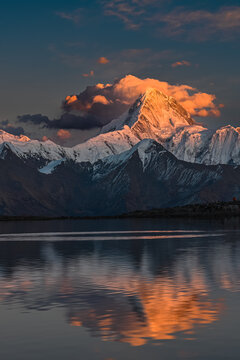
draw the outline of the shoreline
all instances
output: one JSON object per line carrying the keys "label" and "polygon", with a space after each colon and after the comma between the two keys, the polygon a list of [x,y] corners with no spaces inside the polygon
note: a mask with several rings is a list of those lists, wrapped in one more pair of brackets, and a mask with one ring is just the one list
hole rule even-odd
{"label": "shoreline", "polygon": [[146,210],[139,210],[132,212],[109,216],[105,215],[101,216],[35,216],[0,216],[0,222],[7,221],[42,221],[65,220],[90,220],[113,219],[144,218],[212,218],[221,218],[240,217],[240,201],[232,201],[230,202],[220,202],[205,204],[193,204],[189,205],[166,208]]}

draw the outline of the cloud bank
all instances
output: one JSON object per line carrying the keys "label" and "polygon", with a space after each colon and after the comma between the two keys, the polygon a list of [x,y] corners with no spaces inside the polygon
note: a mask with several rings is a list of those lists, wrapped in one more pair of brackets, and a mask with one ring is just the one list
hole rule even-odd
{"label": "cloud bank", "polygon": [[71,129],[88,130],[93,128],[102,126],[98,119],[88,114],[81,115],[79,114],[77,115],[73,113],[69,112],[64,112],[60,117],[52,120],[46,116],[41,114],[36,114],[32,115],[28,114],[18,116],[18,122],[23,123],[27,123],[35,125],[40,125],[45,128],[58,129]]}
{"label": "cloud bank", "polygon": [[[207,40],[214,35],[224,35],[236,37],[239,33],[240,29],[240,6],[224,6],[220,7],[214,11],[210,11],[207,9],[193,9],[182,6],[176,6],[173,11],[168,11],[165,1],[148,0],[144,1],[134,0],[107,0],[103,2],[105,15],[117,18],[124,24],[127,29],[132,30],[139,30],[141,27],[149,25],[154,26],[162,33],[163,32],[168,36],[174,36],[183,35],[199,41]],[[188,30],[190,25],[191,31]]]}
{"label": "cloud bank", "polygon": [[169,96],[173,97],[193,116],[199,116],[203,117],[220,115],[219,107],[214,102],[216,98],[215,95],[199,92],[193,87],[186,85],[172,85],[167,82],[163,82],[155,79],[145,78],[147,79],[140,79],[132,75],[128,75],[125,77],[116,81],[112,84],[98,84],[94,86],[90,86],[80,94],[67,97],[63,105],[64,109],[68,111],[79,111],[99,117],[100,122],[104,123],[118,116],[130,106],[131,106],[136,99],[150,87],[156,88]]}
{"label": "cloud bank", "polygon": [[23,127],[19,126],[14,126],[16,125],[12,124],[7,120],[4,120],[0,122],[1,128],[1,130],[3,130],[13,135],[20,136],[25,134]]}
{"label": "cloud bank", "polygon": [[174,85],[151,78],[141,79],[131,75],[127,75],[111,84],[99,84],[92,86],[88,86],[84,91],[77,95],[68,95],[62,104],[63,113],[59,118],[51,120],[47,117],[41,114],[31,115],[25,115],[18,117],[19,122],[31,123],[49,128],[64,129],[75,129],[88,130],[92,128],[104,126],[113,119],[119,116],[129,108],[139,96],[143,93],[150,87],[156,88],[169,96],[173,97],[189,112],[191,116],[197,116],[201,117],[216,116],[220,116],[220,105],[215,105],[215,95],[201,92],[190,86],[186,85]]}
{"label": "cloud bank", "polygon": [[[212,36],[216,34],[221,34],[225,36],[235,36],[239,34],[240,28],[240,6],[231,6],[227,7],[222,7],[217,10],[218,11],[212,12],[205,10],[194,10],[190,11],[182,8],[176,9],[169,13],[161,16],[155,19],[165,24],[166,34],[173,36],[178,35],[185,34],[190,37],[200,41],[209,39]],[[191,30],[189,33],[189,26],[191,26]]]}

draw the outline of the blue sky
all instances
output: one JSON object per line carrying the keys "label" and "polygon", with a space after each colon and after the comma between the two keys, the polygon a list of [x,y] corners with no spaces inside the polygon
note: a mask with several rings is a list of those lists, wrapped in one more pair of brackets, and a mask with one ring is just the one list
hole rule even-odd
{"label": "blue sky", "polygon": [[[0,35],[1,52],[0,63],[0,121],[7,121],[17,127],[21,125],[27,134],[36,136],[35,127],[28,124],[18,124],[15,118],[19,115],[40,113],[55,119],[61,115],[61,102],[68,95],[81,93],[87,86],[99,83],[112,83],[115,79],[130,74],[142,78],[150,77],[173,84],[186,84],[204,92],[215,94],[218,103],[224,103],[225,107],[221,111],[221,117],[202,120],[212,126],[219,126],[230,123],[238,126],[240,118],[239,92],[240,88],[240,8],[239,1],[210,1],[113,0],[45,1],[33,1],[9,1],[1,4],[0,21],[1,30]],[[110,61],[105,64],[98,64],[99,57],[105,57]],[[176,62],[183,65],[172,67]],[[82,76],[94,72],[93,76]]]}

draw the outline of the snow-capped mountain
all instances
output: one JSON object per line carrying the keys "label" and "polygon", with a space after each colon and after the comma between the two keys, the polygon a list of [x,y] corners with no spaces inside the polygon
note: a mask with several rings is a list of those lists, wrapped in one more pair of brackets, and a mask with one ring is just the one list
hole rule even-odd
{"label": "snow-capped mountain", "polygon": [[155,140],[163,144],[180,128],[188,126],[194,126],[194,122],[184,108],[177,103],[175,99],[164,94],[156,89],[149,88],[133,105],[128,112],[124,114],[119,118],[114,120],[102,128],[101,134],[96,137],[89,140],[82,144],[78,145],[73,148],[76,154],[77,161],[84,161],[88,160],[92,163],[107,156],[118,154],[131,148],[141,140],[148,138]]}
{"label": "snow-capped mountain", "polygon": [[72,150],[67,148],[62,147],[49,140],[44,142],[29,139],[27,136],[15,136],[8,133],[0,129],[0,158],[4,159],[9,150],[19,157],[25,159],[33,159],[37,161],[44,161],[46,162],[54,160],[59,160],[65,157],[71,158],[72,154]]}
{"label": "snow-capped mountain", "polygon": [[93,163],[100,159],[110,156],[118,154],[130,149],[140,141],[146,138],[154,139],[161,144],[179,159],[194,163],[213,164],[240,164],[240,135],[239,130],[229,125],[221,128],[216,131],[209,130],[193,121],[190,116],[181,105],[179,105],[175,99],[167,96],[158,90],[150,88],[135,102],[128,112],[124,114],[119,118],[114,120],[104,127],[99,135],[83,143],[70,148],[60,146],[51,141],[42,142],[37,140],[31,140],[25,136],[16,137],[3,131],[0,132],[0,157],[3,158],[9,149],[18,156],[25,159],[30,159],[41,162],[41,165],[45,165],[51,161],[65,159],[80,162],[88,161]]}
{"label": "snow-capped mountain", "polygon": [[0,159],[1,174],[0,179],[0,215],[43,216],[85,216],[116,215],[137,210],[146,210],[154,208],[168,207],[193,203],[202,203],[211,201],[228,200],[240,193],[240,167],[227,165],[208,166],[201,164],[193,164],[179,160],[161,145],[153,140],[146,139],[141,141],[129,150],[117,155],[111,156],[92,164],[84,162],[64,161],[53,162],[40,171],[30,163],[10,152],[7,155],[6,159]]}
{"label": "snow-capped mountain", "polygon": [[211,130],[204,128],[200,128],[196,129],[196,127],[182,128],[177,130],[175,134],[170,138],[168,142],[164,143],[164,146],[178,158],[189,162],[213,165],[220,164],[233,164],[240,165],[240,134],[238,129],[229,125],[216,130]]}

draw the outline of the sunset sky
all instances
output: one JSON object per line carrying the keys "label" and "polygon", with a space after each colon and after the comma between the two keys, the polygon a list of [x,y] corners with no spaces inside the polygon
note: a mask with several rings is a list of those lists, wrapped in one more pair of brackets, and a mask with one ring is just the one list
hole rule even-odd
{"label": "sunset sky", "polygon": [[[187,85],[195,89],[194,93],[202,92],[215,95],[217,109],[221,112],[221,116],[206,116],[196,119],[211,127],[229,124],[240,126],[240,74],[239,70],[240,58],[240,10],[239,1],[207,0],[196,1],[134,0],[107,0],[31,1],[5,1],[1,6],[0,22],[1,26],[0,89],[0,128],[16,134],[23,133],[34,138],[50,137],[56,141],[60,140],[67,144],[79,142],[96,133],[99,119],[82,113],[78,115],[75,108],[69,119],[69,108],[62,109],[62,102],[68,96],[79,94],[89,85],[113,83],[129,74],[142,79],[151,78],[174,85]],[[95,93],[96,100],[107,108],[109,99],[105,100],[102,94]],[[66,125],[68,121],[72,123],[85,121],[83,126]],[[53,126],[49,121],[61,118],[61,122]],[[35,119],[23,117],[23,115],[35,115]],[[44,115],[44,119],[36,117],[36,113]],[[67,112],[63,122],[61,117]],[[80,120],[75,118],[81,115]]]}

